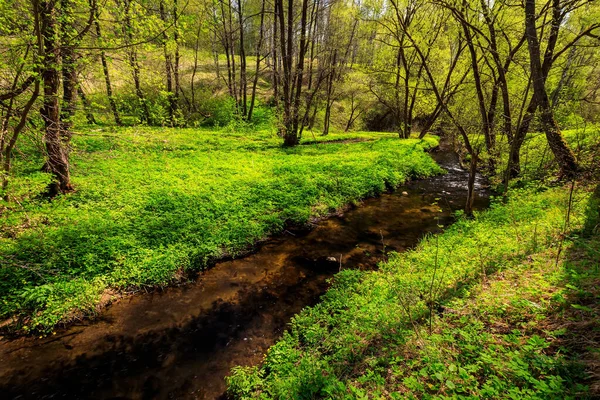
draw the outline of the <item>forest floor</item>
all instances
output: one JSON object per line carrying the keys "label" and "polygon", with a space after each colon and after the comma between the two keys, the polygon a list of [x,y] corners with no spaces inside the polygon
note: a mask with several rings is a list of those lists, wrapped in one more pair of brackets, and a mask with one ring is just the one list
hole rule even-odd
{"label": "forest floor", "polygon": [[0,314],[6,332],[30,332],[49,333],[57,323],[92,315],[113,297],[142,288],[155,288],[186,279],[217,260],[241,255],[258,242],[291,226],[302,226],[367,197],[376,195],[409,179],[424,177],[443,172],[424,151],[438,144],[436,138],[398,140],[396,134],[378,133],[335,134],[325,137],[306,135],[307,145],[285,150],[274,131],[234,132],[228,129],[218,130],[135,127],[131,128],[90,127],[76,130],[71,155],[74,193],[49,201],[40,196],[49,180],[49,175],[39,171],[43,161],[38,150],[24,145],[19,150],[27,161],[16,164],[9,188],[10,202],[0,202]]}
{"label": "forest floor", "polygon": [[[282,339],[267,352],[261,366],[235,368],[227,381],[231,398],[378,398],[405,399],[450,398],[571,399],[600,398],[600,194],[597,141],[568,131],[567,138],[576,149],[588,172],[578,182],[564,184],[553,181],[554,163],[543,145],[524,151],[530,175],[513,186],[505,197],[493,199],[491,207],[477,214],[475,220],[461,219],[441,234],[427,237],[412,251],[390,255],[377,271],[343,271],[335,276],[332,287],[318,305],[306,309],[294,318]],[[544,180],[529,180],[543,174],[538,168],[545,170]],[[540,135],[531,135],[529,141],[541,141]]]}

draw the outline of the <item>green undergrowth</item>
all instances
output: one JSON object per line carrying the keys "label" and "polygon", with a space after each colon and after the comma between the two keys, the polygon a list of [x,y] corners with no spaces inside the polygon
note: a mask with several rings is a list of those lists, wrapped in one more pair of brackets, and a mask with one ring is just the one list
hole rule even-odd
{"label": "green undergrowth", "polygon": [[[558,167],[553,154],[549,147],[545,134],[541,133],[532,133],[527,136],[523,144],[521,161],[522,165],[522,179],[541,179],[550,177],[558,171]],[[583,128],[566,130],[562,132],[565,139],[580,162],[581,166],[584,170],[597,168],[597,165],[589,164],[594,158],[591,153],[597,153],[600,140],[600,127],[593,125]]]}
{"label": "green undergrowth", "polygon": [[463,398],[556,399],[593,397],[594,384],[586,381],[591,369],[600,367],[600,238],[598,234],[598,197],[592,197],[590,187],[575,187],[568,225],[566,220],[570,191],[569,187],[531,187],[511,190],[507,199],[494,201],[490,209],[478,214],[476,220],[461,219],[441,234],[424,239],[416,249],[402,254],[392,254],[377,272],[343,271],[335,276],[332,287],[318,305],[304,310],[294,318],[282,339],[269,350],[261,366],[235,368],[227,381],[231,398],[330,399],[459,399]]}
{"label": "green undergrowth", "polygon": [[[540,131],[527,134],[522,146],[520,159],[521,165],[521,173],[517,181],[524,182],[535,180],[555,179],[559,169],[553,154],[548,144],[545,134]],[[592,124],[579,128],[561,131],[563,136],[577,158],[582,170],[597,173],[598,167],[598,151],[600,144],[600,126]],[[506,169],[510,149],[510,145],[505,137],[499,137],[497,145],[498,156],[497,175],[492,178],[492,182],[498,183],[504,179],[503,173]],[[485,148],[483,135],[472,136],[473,145],[480,148]],[[484,155],[484,159],[488,156]]]}
{"label": "green undergrowth", "polygon": [[[27,154],[27,163],[17,163],[9,186],[11,202],[0,204],[0,318],[12,318],[12,328],[24,331],[47,331],[57,324],[75,316],[91,315],[108,292],[166,285],[206,266],[222,257],[239,255],[258,241],[282,230],[287,224],[300,225],[367,197],[376,195],[409,179],[440,173],[440,169],[424,150],[436,145],[437,138],[399,140],[389,133],[358,134],[363,142],[313,144],[288,149],[282,148],[280,139],[271,131],[243,132],[138,127],[134,128],[85,128],[74,135],[72,155],[72,179],[77,192],[48,201],[38,196],[49,181],[48,175],[38,171],[43,162],[33,149],[18,149]],[[338,139],[347,139],[352,135],[340,135]]]}

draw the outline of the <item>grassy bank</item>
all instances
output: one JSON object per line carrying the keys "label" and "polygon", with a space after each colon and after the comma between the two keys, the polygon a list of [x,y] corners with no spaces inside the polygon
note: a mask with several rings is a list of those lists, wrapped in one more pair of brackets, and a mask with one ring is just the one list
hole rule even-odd
{"label": "grassy bank", "polygon": [[569,221],[565,224],[571,187],[542,187],[511,190],[507,202],[497,202],[474,221],[460,220],[441,235],[427,238],[414,251],[392,256],[375,272],[343,271],[336,276],[332,287],[317,306],[306,309],[293,320],[289,330],[279,342],[269,350],[262,365],[254,368],[236,368],[229,380],[229,391],[233,398],[399,398],[525,398],[556,399],[592,397],[599,394],[600,386],[585,379],[599,373],[600,325],[600,238],[598,234],[599,191],[592,197],[592,187],[575,187]]}
{"label": "grassy bank", "polygon": [[[234,256],[289,224],[305,224],[312,218],[326,215],[340,207],[380,193],[409,179],[439,173],[440,169],[423,150],[437,143],[435,139],[399,141],[393,134],[358,134],[359,142],[312,144],[291,149],[281,149],[281,140],[268,131],[245,133],[191,129],[139,128],[85,129],[73,138],[72,173],[76,192],[49,202],[39,197],[50,177],[38,170],[43,163],[36,151],[26,149],[28,162],[16,164],[10,188],[11,203],[1,203],[0,252],[0,318],[12,318],[14,329],[45,331],[75,315],[90,314],[108,292],[166,285],[225,256]],[[340,135],[339,139],[351,139],[349,135]]]}

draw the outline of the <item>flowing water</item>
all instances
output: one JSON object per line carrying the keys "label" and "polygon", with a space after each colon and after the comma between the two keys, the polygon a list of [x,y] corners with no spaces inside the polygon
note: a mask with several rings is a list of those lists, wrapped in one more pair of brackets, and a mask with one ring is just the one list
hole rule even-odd
{"label": "flowing water", "polygon": [[[62,398],[123,399],[186,398],[211,399],[224,397],[225,377],[234,365],[255,365],[261,361],[265,352],[281,335],[290,319],[304,307],[315,304],[328,287],[328,281],[341,268],[374,269],[386,251],[403,251],[415,245],[424,234],[439,232],[439,225],[451,224],[454,211],[463,207],[466,200],[467,172],[460,168],[457,155],[443,146],[431,155],[449,174],[408,183],[394,192],[370,199],[343,214],[321,221],[310,232],[287,232],[264,243],[254,254],[238,259],[218,263],[192,283],[155,292],[130,296],[113,303],[94,321],[74,325],[47,338],[0,339],[0,398],[24,399]],[[487,194],[482,178],[478,176],[476,209],[487,206]]]}

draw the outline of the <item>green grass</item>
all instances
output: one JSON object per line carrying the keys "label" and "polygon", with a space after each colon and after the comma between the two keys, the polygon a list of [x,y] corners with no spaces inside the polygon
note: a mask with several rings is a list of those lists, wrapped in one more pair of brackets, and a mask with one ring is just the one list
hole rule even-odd
{"label": "green grass", "polygon": [[[415,250],[395,255],[376,272],[343,271],[335,276],[333,286],[317,306],[306,309],[294,318],[282,339],[267,352],[262,366],[235,368],[228,382],[230,395],[234,398],[328,399],[367,398],[427,399],[466,398],[546,399],[585,398],[588,388],[583,382],[585,375],[576,344],[585,335],[589,340],[580,346],[579,352],[594,354],[597,365],[600,342],[600,311],[597,300],[600,296],[600,238],[598,234],[598,199],[591,196],[589,187],[578,188],[575,192],[569,228],[564,232],[569,187],[512,189],[506,202],[497,201],[475,220],[460,220],[441,235],[424,239]],[[579,322],[581,333],[571,328]]]}
{"label": "green grass", "polygon": [[[324,216],[340,207],[380,193],[409,179],[440,173],[440,169],[423,150],[437,144],[436,138],[399,140],[391,134],[359,134],[366,142],[314,144],[284,150],[279,139],[270,131],[239,133],[193,129],[139,128],[85,128],[74,137],[72,156],[72,178],[77,191],[49,202],[39,197],[49,179],[48,175],[38,171],[43,161],[34,150],[20,149],[29,161],[16,164],[9,188],[12,202],[1,204],[0,249],[0,317],[13,320],[12,328],[24,331],[46,331],[71,317],[93,314],[102,295],[110,291],[161,286],[186,277],[190,271],[200,270],[219,258],[238,255],[259,241],[282,230],[288,224],[303,225],[312,218]],[[339,135],[344,140],[352,135]]]}

